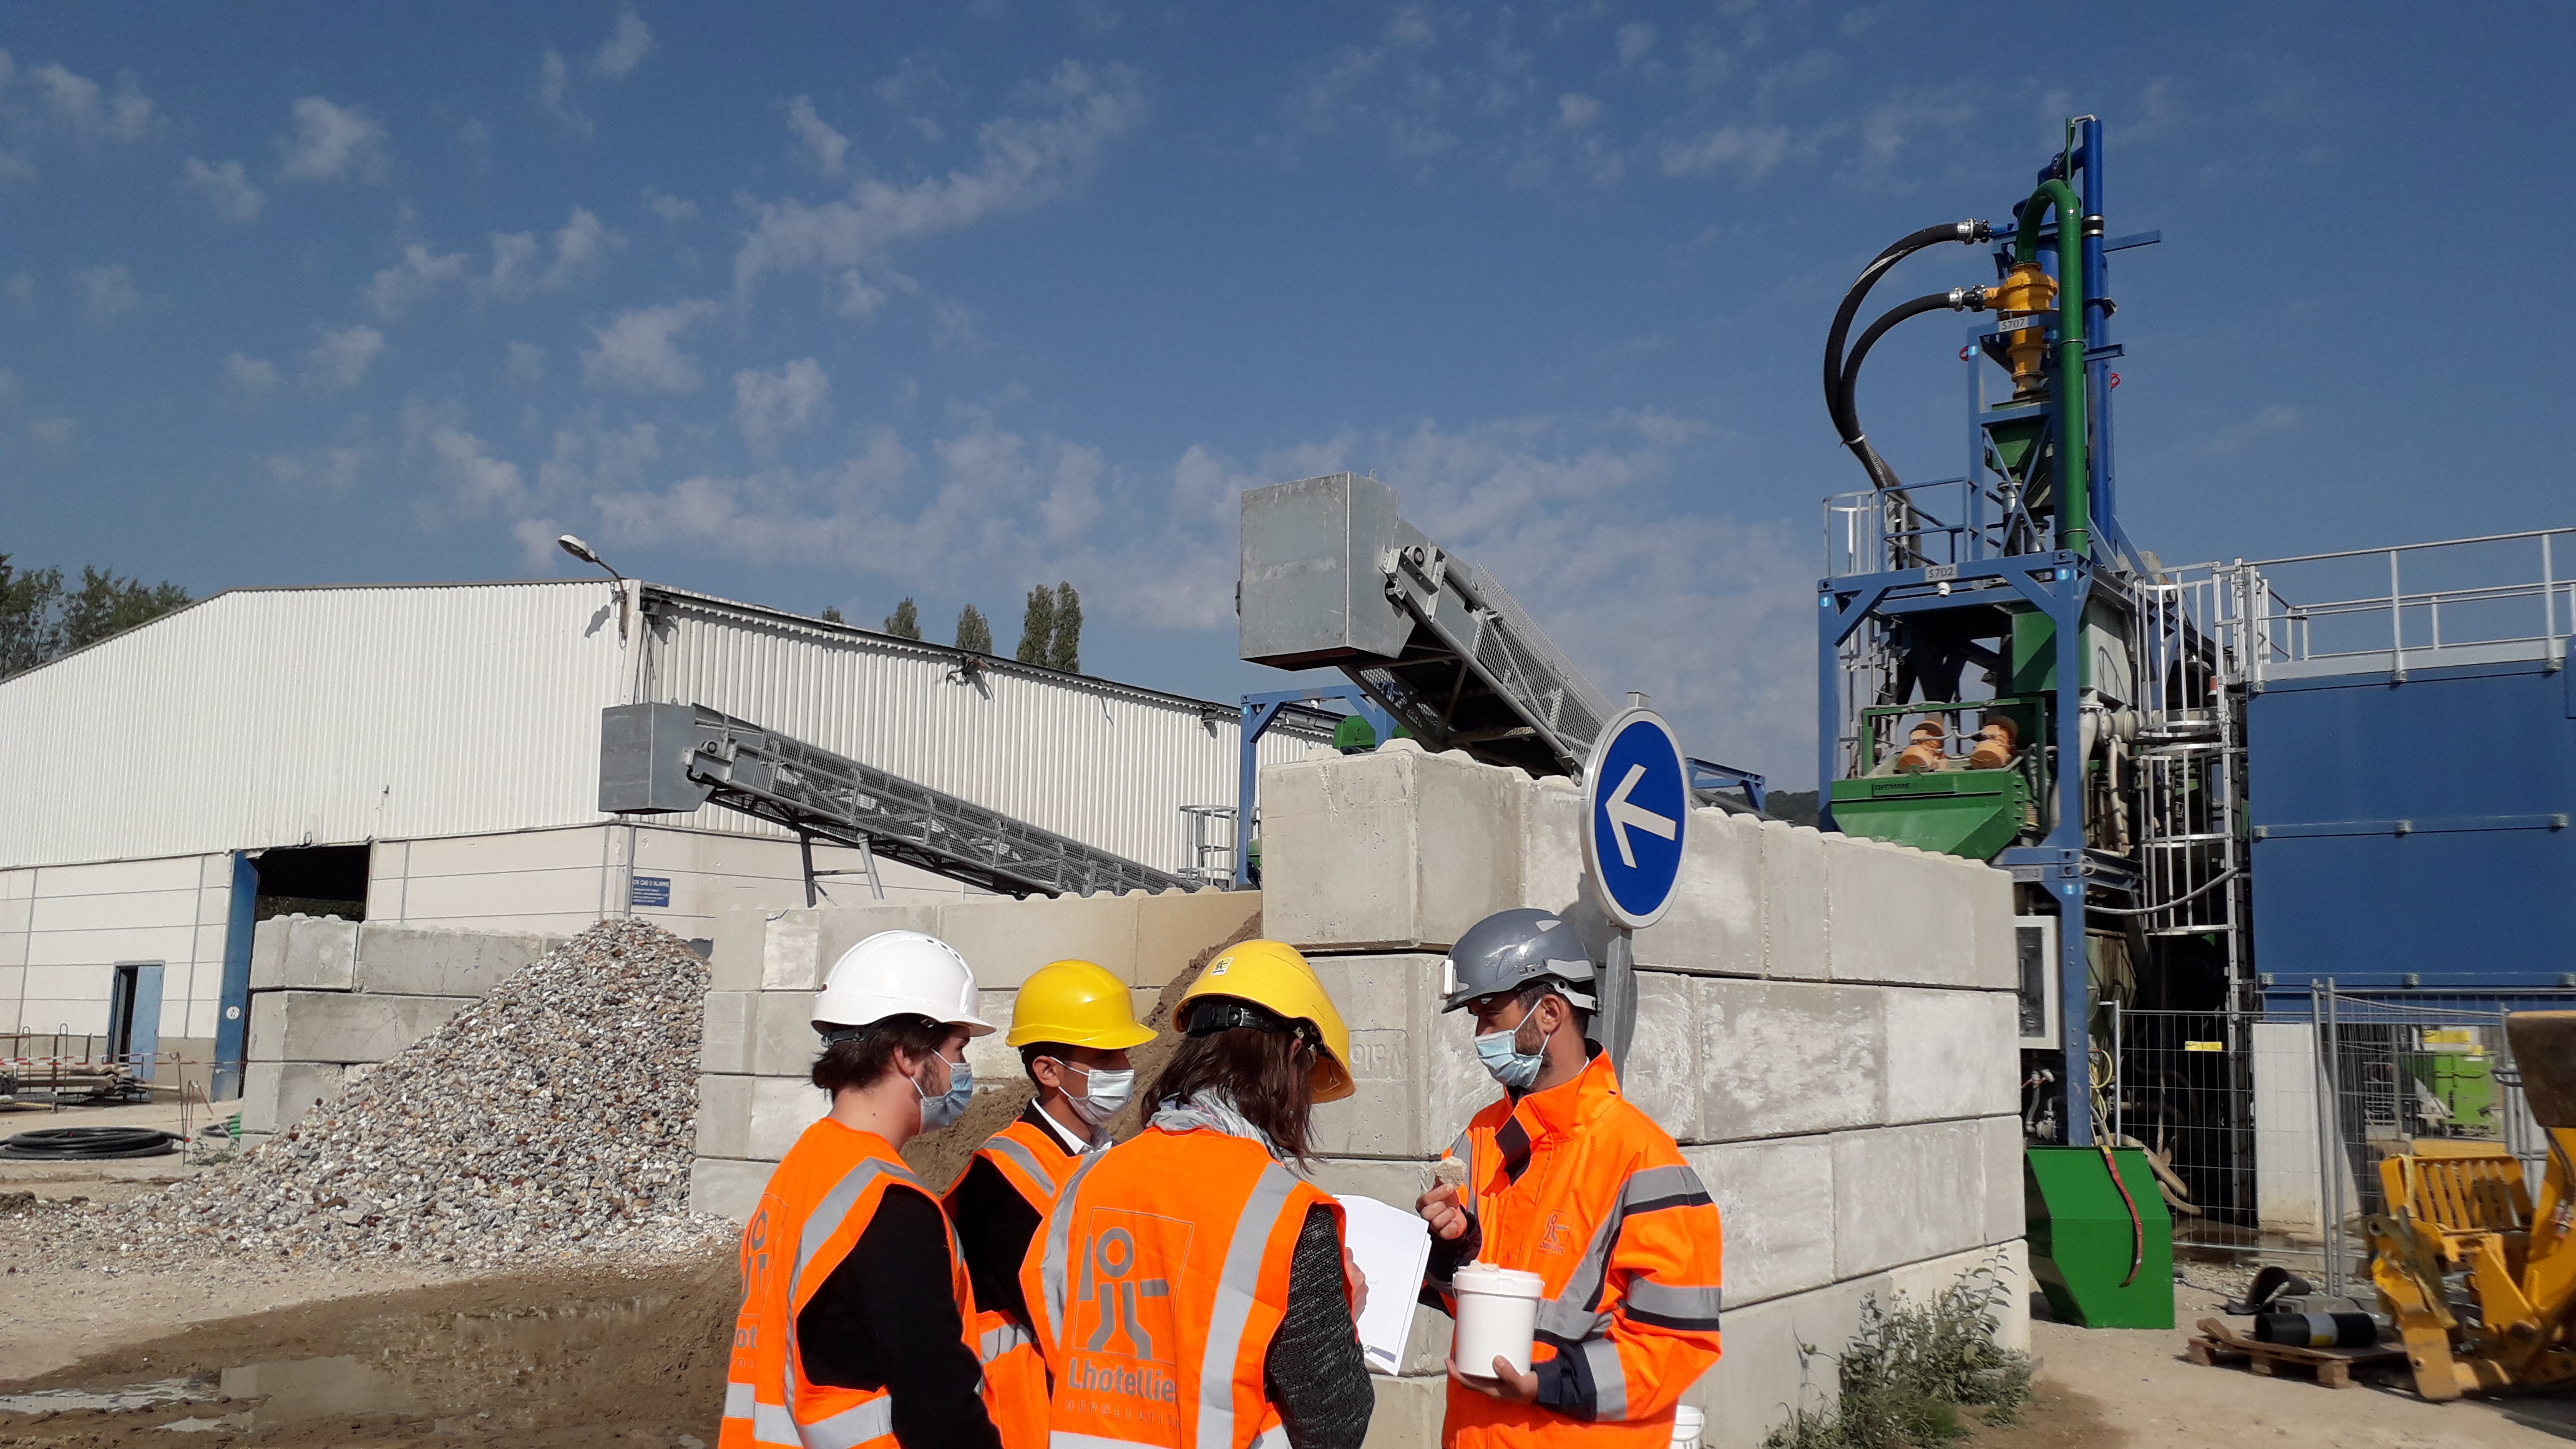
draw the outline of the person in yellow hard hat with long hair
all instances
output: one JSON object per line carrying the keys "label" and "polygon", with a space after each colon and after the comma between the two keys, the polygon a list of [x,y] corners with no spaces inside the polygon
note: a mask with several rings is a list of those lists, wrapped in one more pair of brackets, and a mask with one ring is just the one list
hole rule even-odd
{"label": "person in yellow hard hat with long hair", "polygon": [[1089,960],[1061,960],[1033,972],[1017,993],[1007,1044],[1017,1049],[1036,1094],[1020,1117],[985,1142],[944,1200],[976,1293],[987,1405],[1007,1449],[1043,1449],[1048,1437],[1048,1383],[1043,1362],[1031,1341],[1019,1277],[1023,1258],[1058,1190],[1084,1157],[1108,1146],[1108,1123],[1131,1099],[1135,1075],[1128,1053],[1157,1034],[1135,1021],[1128,984]]}
{"label": "person in yellow hard hat with long hair", "polygon": [[1347,1027],[1306,960],[1286,944],[1256,939],[1220,954],[1186,990],[1175,1020],[1185,1035],[1150,1090],[1156,1110],[1139,1136],[1083,1160],[1063,1187],[1021,1269],[1022,1293],[1054,1386],[1049,1418],[1053,1442],[1195,1449],[1360,1449],[1375,1398],[1354,1325],[1366,1294],[1343,1249],[1341,1207],[1287,1165],[1308,1158],[1312,1106],[1352,1095]]}

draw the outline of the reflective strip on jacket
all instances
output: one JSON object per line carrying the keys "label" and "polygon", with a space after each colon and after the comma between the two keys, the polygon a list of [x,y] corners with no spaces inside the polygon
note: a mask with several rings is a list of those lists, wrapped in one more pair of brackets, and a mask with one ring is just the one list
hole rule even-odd
{"label": "reflective strip on jacket", "polygon": [[[787,1449],[894,1449],[891,1391],[814,1385],[805,1379],[795,1340],[796,1316],[860,1240],[888,1188],[900,1185],[931,1195],[884,1139],[825,1118],[808,1127],[774,1171],[743,1234],[739,1260],[747,1294],[736,1321],[718,1449],[783,1446]],[[968,1347],[979,1351],[971,1286],[952,1232],[949,1236],[950,1272]]]}
{"label": "reflective strip on jacket", "polygon": [[1274,1160],[1259,1142],[1204,1129],[1174,1132],[1151,1126],[1137,1138],[1084,1160],[1059,1195],[1023,1268],[1022,1281],[1038,1342],[1054,1377],[1052,1449],[1114,1449],[1125,1444],[1170,1449],[1239,1449],[1286,1444],[1279,1416],[1264,1394],[1267,1351],[1286,1312],[1291,1262],[1306,1216],[1323,1205],[1340,1225],[1339,1204]]}
{"label": "reflective strip on jacket", "polygon": [[[999,1307],[980,1310],[974,1319],[985,1376],[983,1394],[1005,1449],[1041,1449],[1049,1434],[1049,1386],[1046,1365],[1027,1326]],[[1045,1127],[1024,1120],[1011,1123],[979,1148],[976,1157],[989,1161],[1044,1222],[1064,1182],[1071,1177],[1082,1159],[1069,1154]]]}
{"label": "reflective strip on jacket", "polygon": [[1467,1207],[1477,1220],[1483,1261],[1541,1275],[1535,1357],[1566,1359],[1563,1401],[1556,1407],[1510,1404],[1449,1384],[1444,1449],[1514,1449],[1575,1444],[1663,1449],[1670,1441],[1675,1404],[1720,1356],[1722,1230],[1718,1210],[1670,1136],[1623,1097],[1608,1055],[1600,1052],[1574,1080],[1481,1110],[1446,1155],[1469,1163]]}

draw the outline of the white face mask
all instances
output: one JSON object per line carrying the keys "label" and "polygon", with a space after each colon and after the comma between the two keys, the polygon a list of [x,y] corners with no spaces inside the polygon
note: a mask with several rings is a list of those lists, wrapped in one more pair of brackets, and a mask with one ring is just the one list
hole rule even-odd
{"label": "white face mask", "polygon": [[922,1086],[919,1078],[912,1079],[917,1092],[921,1097],[921,1132],[934,1132],[949,1125],[965,1112],[971,1098],[973,1082],[971,1064],[963,1061],[949,1062],[943,1057],[940,1062],[948,1068],[949,1086],[943,1094],[931,1097]]}
{"label": "white face mask", "polygon": [[1132,1097],[1137,1074],[1134,1070],[1113,1070],[1102,1068],[1071,1068],[1071,1064],[1059,1062],[1059,1067],[1085,1071],[1087,1089],[1080,1096],[1068,1091],[1064,1094],[1076,1114],[1088,1125],[1097,1129],[1125,1107]]}

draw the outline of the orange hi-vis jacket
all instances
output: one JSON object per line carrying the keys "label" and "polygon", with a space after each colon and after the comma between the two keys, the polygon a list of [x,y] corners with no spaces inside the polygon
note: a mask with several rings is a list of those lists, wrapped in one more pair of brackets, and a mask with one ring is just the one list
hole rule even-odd
{"label": "orange hi-vis jacket", "polygon": [[1057,1449],[1114,1449],[1125,1444],[1170,1449],[1285,1449],[1280,1417],[1263,1392],[1265,1357],[1287,1309],[1291,1258],[1309,1210],[1323,1204],[1340,1220],[1338,1203],[1279,1164],[1259,1142],[1203,1128],[1175,1131],[1154,1125],[1136,1138],[1084,1160],[1059,1195],[1021,1272],[1034,1331],[1054,1379],[1051,1444]]}
{"label": "orange hi-vis jacket", "polygon": [[[1670,1443],[1676,1403],[1719,1357],[1722,1231],[1718,1210],[1670,1136],[1622,1096],[1608,1054],[1599,1052],[1576,1079],[1480,1110],[1447,1154],[1469,1164],[1468,1186],[1461,1196],[1481,1235],[1481,1260],[1542,1277],[1534,1360],[1542,1384],[1539,1404],[1509,1404],[1450,1383],[1443,1449],[1563,1449],[1572,1445],[1662,1449]],[[1456,1307],[1446,1284],[1436,1284],[1447,1306]],[[1461,1371],[1490,1373],[1490,1366],[1460,1364]]]}
{"label": "orange hi-vis jacket", "polygon": [[[887,1191],[900,1184],[935,1200],[885,1139],[826,1118],[809,1125],[774,1171],[741,1240],[740,1263],[746,1289],[731,1352],[718,1449],[786,1446],[790,1449],[894,1449],[891,1389],[863,1390],[811,1384],[804,1376],[795,1341],[796,1317],[862,1236]],[[969,1350],[978,1349],[971,1284],[951,1231],[949,1238],[950,1272]]]}
{"label": "orange hi-vis jacket", "polygon": [[[1040,1449],[1048,1442],[1050,1389],[1046,1365],[1027,1327],[1000,1308],[981,1309],[975,1319],[985,1373],[984,1398],[1005,1449]],[[1083,1160],[1065,1151],[1060,1141],[1043,1125],[1016,1120],[989,1139],[974,1155],[990,1162],[1043,1220],[1053,1207],[1058,1193]]]}

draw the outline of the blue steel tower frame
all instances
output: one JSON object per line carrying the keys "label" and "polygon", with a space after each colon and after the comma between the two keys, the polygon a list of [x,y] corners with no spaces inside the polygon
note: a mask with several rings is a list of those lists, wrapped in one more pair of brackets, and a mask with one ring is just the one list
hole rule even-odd
{"label": "blue steel tower frame", "polygon": [[[2047,701],[2047,741],[2059,754],[2046,782],[2055,809],[2040,808],[2044,838],[2003,848],[1993,863],[2011,872],[2026,903],[2044,893],[2058,916],[2060,1080],[2067,1092],[2066,1141],[2082,1146],[2094,1140],[2086,1093],[2091,1016],[2086,921],[2090,893],[2133,897],[2139,887],[2134,862],[2087,844],[2087,773],[2081,753],[2087,611],[2101,606],[2133,618],[2136,605],[2124,580],[2139,572],[2138,558],[2118,520],[2109,363],[2122,352],[2110,339],[2106,252],[2159,241],[2154,233],[2105,240],[2102,125],[2090,115],[2070,122],[2069,148],[2040,172],[2040,182],[2065,181],[2080,195],[2081,218],[2058,216],[2053,226],[2080,226],[2084,387],[2085,479],[2091,504],[2090,535],[2070,539],[2062,510],[2039,532],[2024,510],[2018,532],[2013,526],[2014,490],[1993,446],[1993,425],[2040,420],[2047,443],[2062,440],[2069,425],[2058,386],[2039,399],[1990,408],[1984,398],[1983,369],[2000,351],[1992,320],[1972,329],[1961,352],[1968,378],[1970,459],[1967,477],[1924,486],[1958,500],[1947,519],[1934,517],[1907,491],[1906,518],[1922,522],[1871,544],[1873,568],[1823,578],[1819,585],[1819,770],[1821,822],[1831,830],[1831,782],[1846,775],[1845,733],[1861,700],[1846,701],[1854,636],[1871,624],[1918,624],[1976,609],[1987,617],[2035,611],[2052,625],[2055,666]],[[2053,229],[2043,231],[2042,264],[2055,258]]]}

